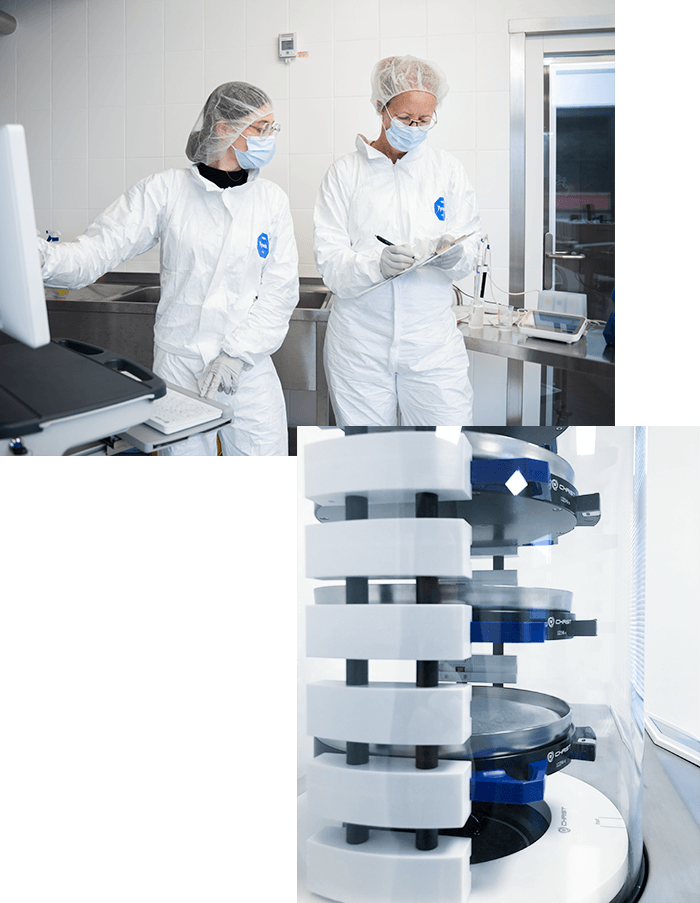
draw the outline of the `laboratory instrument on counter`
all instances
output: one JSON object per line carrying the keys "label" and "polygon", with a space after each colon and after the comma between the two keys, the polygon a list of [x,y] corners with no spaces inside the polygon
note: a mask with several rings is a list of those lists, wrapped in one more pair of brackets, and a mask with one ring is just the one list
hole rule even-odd
{"label": "laboratory instrument on counter", "polygon": [[497,307],[497,326],[501,329],[507,330],[512,328],[514,320],[515,312],[513,307],[509,305],[499,305]]}
{"label": "laboratory instrument on counter", "polygon": [[474,271],[474,298],[473,307],[470,315],[469,324],[472,328],[482,328],[484,324],[484,296],[487,276],[489,268],[486,262],[486,255],[488,250],[490,250],[488,243],[488,236],[481,237],[478,247],[478,256]]}
{"label": "laboratory instrument on counter", "polygon": [[562,313],[553,313],[537,310],[528,310],[518,323],[519,330],[526,335],[533,337],[569,343],[577,342],[584,335],[587,324],[586,318]]}
{"label": "laboratory instrument on counter", "polygon": [[[300,900],[309,903],[323,897],[343,903],[536,903],[634,903],[646,879],[641,829],[642,690],[645,438],[644,429],[598,428],[594,454],[578,450],[573,432],[519,431],[464,428],[456,443],[430,429],[357,428],[305,447],[305,494],[314,504],[317,523],[306,531],[307,575],[323,582],[306,611],[307,656],[346,660],[345,681],[323,680],[308,684],[307,729],[315,744],[300,805]],[[381,680],[370,680],[370,670],[382,665]],[[578,485],[592,485],[596,490],[581,495]],[[598,632],[598,617],[605,617],[606,631]]]}
{"label": "laboratory instrument on counter", "polygon": [[579,293],[549,290],[551,291],[540,291],[538,294],[536,309],[540,311],[548,311],[554,313],[562,313],[586,317],[587,310],[587,295],[584,293]]}

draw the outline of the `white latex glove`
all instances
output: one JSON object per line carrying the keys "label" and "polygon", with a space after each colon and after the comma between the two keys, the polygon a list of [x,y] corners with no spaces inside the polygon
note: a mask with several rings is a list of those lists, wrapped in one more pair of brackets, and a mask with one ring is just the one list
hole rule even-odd
{"label": "white latex glove", "polygon": [[[461,259],[464,252],[462,242],[444,253],[442,256],[438,257],[430,262],[431,265],[445,269],[452,269]],[[454,241],[455,236],[447,235],[443,235],[437,241],[435,249],[437,253],[442,247]]]}
{"label": "white latex glove", "polygon": [[416,262],[410,248],[406,243],[400,245],[392,245],[385,248],[380,257],[380,270],[385,279],[398,275]]}
{"label": "white latex glove", "polygon": [[217,391],[222,391],[227,394],[235,394],[238,385],[240,374],[244,366],[243,361],[233,358],[222,352],[209,366],[200,383],[200,397],[213,398]]}

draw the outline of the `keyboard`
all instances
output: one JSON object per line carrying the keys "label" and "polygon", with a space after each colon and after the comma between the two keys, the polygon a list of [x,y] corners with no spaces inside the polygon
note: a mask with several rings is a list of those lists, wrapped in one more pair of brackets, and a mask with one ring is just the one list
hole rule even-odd
{"label": "keyboard", "polygon": [[220,419],[222,415],[222,410],[201,399],[191,397],[169,387],[165,396],[152,402],[150,417],[146,420],[145,424],[167,435]]}

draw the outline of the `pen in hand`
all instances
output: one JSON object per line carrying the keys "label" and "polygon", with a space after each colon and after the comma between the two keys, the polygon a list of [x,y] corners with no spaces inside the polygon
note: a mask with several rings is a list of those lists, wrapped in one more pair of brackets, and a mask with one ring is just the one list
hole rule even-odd
{"label": "pen in hand", "polygon": [[[379,235],[374,236],[382,243],[390,247],[395,246],[395,243],[394,243]],[[416,259],[414,255],[411,255],[414,260]]]}

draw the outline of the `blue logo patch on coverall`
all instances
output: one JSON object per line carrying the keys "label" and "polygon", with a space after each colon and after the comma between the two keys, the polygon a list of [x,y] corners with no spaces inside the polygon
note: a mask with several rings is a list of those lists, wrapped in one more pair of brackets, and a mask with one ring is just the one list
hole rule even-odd
{"label": "blue logo patch on coverall", "polygon": [[269,237],[266,233],[262,233],[258,236],[257,243],[257,247],[258,253],[261,258],[267,258],[269,251]]}
{"label": "blue logo patch on coverall", "polygon": [[435,202],[434,206],[435,214],[439,220],[444,221],[445,219],[444,197],[439,197]]}

